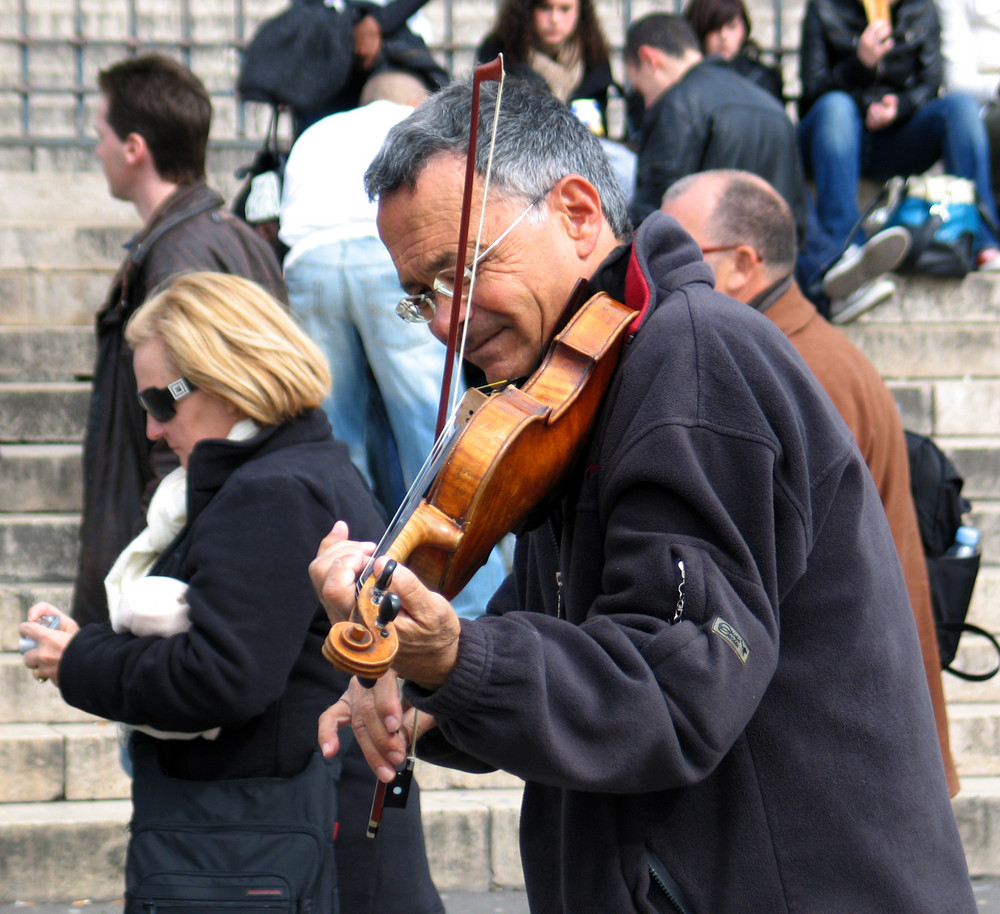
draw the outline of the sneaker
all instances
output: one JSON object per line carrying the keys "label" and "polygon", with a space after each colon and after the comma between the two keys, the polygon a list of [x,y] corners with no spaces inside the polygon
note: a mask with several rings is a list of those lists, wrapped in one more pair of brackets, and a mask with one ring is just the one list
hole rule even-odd
{"label": "sneaker", "polygon": [[900,265],[908,252],[911,241],[910,233],[900,225],[876,233],[862,246],[852,245],[845,253],[824,275],[822,289],[825,295],[833,301],[847,298],[864,286]]}
{"label": "sneaker", "polygon": [[832,301],[830,305],[830,323],[841,325],[854,321],[858,317],[893,296],[896,291],[896,284],[889,278],[880,278],[867,283],[856,290],[845,298]]}
{"label": "sneaker", "polygon": [[976,272],[996,272],[1000,271],[1000,251],[996,248],[988,248],[980,251],[976,257]]}

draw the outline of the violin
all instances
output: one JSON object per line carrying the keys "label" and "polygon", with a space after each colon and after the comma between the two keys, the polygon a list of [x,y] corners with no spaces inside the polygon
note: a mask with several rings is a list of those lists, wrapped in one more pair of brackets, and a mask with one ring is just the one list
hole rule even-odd
{"label": "violin", "polygon": [[[372,574],[373,558],[359,579],[357,597],[348,620],[334,624],[323,645],[323,655],[337,668],[371,682],[388,671],[399,646],[392,622],[398,609],[398,597],[387,590],[395,562],[404,562],[426,587],[450,599],[459,593],[504,534],[521,527],[532,511],[568,477],[587,440],[612,377],[635,311],[600,293],[586,301],[586,281],[579,280],[564,310],[565,321],[536,370],[522,386],[512,384],[489,396],[470,390],[459,406],[454,437],[434,466],[435,474],[416,507],[398,530],[390,529],[384,554],[390,559],[378,579]],[[472,114],[456,264],[455,302],[462,299],[473,185],[480,82],[503,79],[502,57],[476,68],[473,81]],[[452,308],[445,377],[438,419],[438,433],[444,424],[461,308]]]}
{"label": "violin", "polygon": [[[581,279],[566,309],[573,314],[553,341],[540,366],[522,387],[512,385],[488,397],[481,394],[448,450],[426,494],[383,554],[406,564],[428,588],[450,599],[458,594],[504,534],[519,527],[537,505],[566,479],[585,445],[617,363],[634,312],[602,292],[580,305],[587,286]],[[388,670],[399,645],[391,622],[396,610],[386,591],[392,566],[387,573],[362,581],[350,619],[334,624],[322,647],[325,658],[340,670],[369,679],[376,679]]]}

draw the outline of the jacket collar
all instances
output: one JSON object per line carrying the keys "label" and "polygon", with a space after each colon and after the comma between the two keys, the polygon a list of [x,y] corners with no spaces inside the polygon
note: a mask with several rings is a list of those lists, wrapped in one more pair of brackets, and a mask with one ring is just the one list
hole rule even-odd
{"label": "jacket collar", "polygon": [[625,303],[640,310],[630,329],[631,334],[637,332],[650,316],[670,294],[690,284],[705,284],[714,289],[714,277],[710,268],[704,263],[698,246],[673,218],[655,211],[642,222],[635,234],[627,264],[625,279]]}
{"label": "jacket collar", "polygon": [[332,429],[324,412],[312,408],[279,425],[264,427],[252,438],[242,441],[223,439],[207,439],[198,443],[191,452],[188,463],[188,524],[194,519],[234,472],[250,461],[261,458],[277,450],[294,445],[321,441],[331,436]]}

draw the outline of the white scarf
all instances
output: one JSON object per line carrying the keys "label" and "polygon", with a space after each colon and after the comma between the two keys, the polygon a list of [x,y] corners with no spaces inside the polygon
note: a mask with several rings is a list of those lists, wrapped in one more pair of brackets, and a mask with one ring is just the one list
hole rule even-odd
{"label": "white scarf", "polygon": [[[190,629],[189,606],[186,600],[187,583],[177,579],[163,576],[149,576],[148,572],[162,552],[183,528],[187,520],[187,473],[185,468],[179,467],[164,478],[156,488],[147,511],[147,526],[121,553],[104,581],[113,631],[133,633],[138,636],[154,636],[165,637]],[[220,727],[198,733],[179,733],[160,731],[144,725],[134,727],[158,738],[192,739],[200,736],[213,740],[219,735]],[[227,436],[228,440],[249,440],[259,431],[259,426],[249,418],[235,423]]]}

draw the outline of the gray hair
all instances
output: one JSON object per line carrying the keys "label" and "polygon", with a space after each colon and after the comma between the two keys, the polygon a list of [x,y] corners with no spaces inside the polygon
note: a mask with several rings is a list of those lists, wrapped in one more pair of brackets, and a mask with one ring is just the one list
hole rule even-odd
{"label": "gray hair", "polygon": [[[575,173],[595,186],[601,200],[603,214],[615,236],[622,241],[629,240],[632,230],[623,193],[599,141],[568,107],[548,92],[509,78],[503,89],[489,189],[502,197],[522,199],[525,204],[547,193],[561,178]],[[402,188],[414,189],[421,172],[432,159],[445,154],[465,156],[468,148],[472,89],[471,79],[456,81],[429,97],[411,115],[391,129],[385,142],[365,174],[365,187],[370,200],[387,196]],[[498,84],[484,81],[480,89],[480,106],[475,169],[481,178],[486,172]]]}

